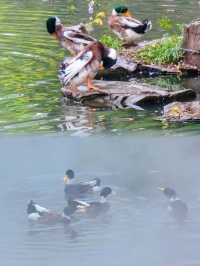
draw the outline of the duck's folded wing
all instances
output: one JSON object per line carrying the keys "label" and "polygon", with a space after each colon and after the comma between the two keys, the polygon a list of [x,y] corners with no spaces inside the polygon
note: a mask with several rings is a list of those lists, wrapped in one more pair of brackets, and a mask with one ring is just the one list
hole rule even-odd
{"label": "duck's folded wing", "polygon": [[73,78],[77,75],[78,75],[81,70],[92,60],[93,56],[93,55],[92,51],[87,51],[84,53],[79,54],[74,60],[73,58],[72,62],[65,68],[64,83],[64,85],[67,85],[70,81]]}
{"label": "duck's folded wing", "polygon": [[70,26],[64,28],[67,30],[72,30],[83,33],[87,33],[87,32],[86,28],[84,24],[80,23],[81,24]]}
{"label": "duck's folded wing", "polygon": [[121,19],[121,27],[125,29],[129,29],[134,31],[139,34],[143,34],[148,31],[151,30],[152,26],[151,21],[147,20],[147,19],[142,22],[140,22],[140,21],[133,18],[126,17],[128,18],[123,17],[119,19]]}
{"label": "duck's folded wing", "polygon": [[95,179],[90,181],[81,182],[81,184],[86,185],[92,186],[90,187],[96,186],[97,181]]}
{"label": "duck's folded wing", "polygon": [[132,28],[139,27],[137,26],[142,25],[142,22],[136,19],[127,17],[120,17],[119,19],[119,23],[120,23],[122,27]]}
{"label": "duck's folded wing", "polygon": [[90,206],[90,204],[86,202],[81,200],[76,200],[76,199],[72,201],[76,202],[79,206],[88,207]]}
{"label": "duck's folded wing", "polygon": [[36,207],[37,212],[42,213],[49,213],[49,210],[48,209],[37,204],[35,204],[35,209]]}
{"label": "duck's folded wing", "polygon": [[86,34],[82,33],[78,31],[72,30],[68,31],[65,31],[63,35],[65,36],[63,37],[65,37],[73,42],[74,42],[78,44],[86,44],[86,45],[90,43],[91,42],[97,41],[96,40],[96,39]]}

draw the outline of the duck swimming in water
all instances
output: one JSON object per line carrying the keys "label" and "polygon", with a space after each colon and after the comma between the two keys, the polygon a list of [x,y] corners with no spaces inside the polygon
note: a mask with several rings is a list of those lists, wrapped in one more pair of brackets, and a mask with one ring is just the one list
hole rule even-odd
{"label": "duck swimming in water", "polygon": [[167,187],[166,188],[160,187],[158,189],[163,192],[166,197],[168,198],[169,202],[168,209],[171,215],[177,222],[181,223],[185,221],[188,215],[188,208],[185,202],[178,198],[175,190],[171,188]]}
{"label": "duck swimming in water", "polygon": [[112,189],[109,187],[105,187],[101,190],[100,195],[100,200],[98,201],[87,202],[80,200],[73,200],[77,205],[76,207],[78,211],[78,212],[82,212],[87,214],[87,215],[91,217],[95,217],[99,215],[108,211],[110,207],[110,205],[107,201],[107,197],[112,194]]}
{"label": "duck swimming in water", "polygon": [[69,215],[68,216],[56,213],[46,208],[39,205],[32,200],[28,203],[27,207],[27,211],[28,219],[30,222],[42,224],[55,224],[60,223],[69,224],[71,220],[70,216],[72,213]]}
{"label": "duck swimming in water", "polygon": [[66,171],[64,178],[64,182],[65,186],[64,190],[66,199],[83,198],[83,197],[88,195],[88,193],[95,192],[100,190],[101,180],[98,178],[94,178],[93,180],[86,182],[74,183],[75,175],[73,170],[70,169]]}
{"label": "duck swimming in water", "polygon": [[96,39],[88,35],[84,25],[81,24],[79,25],[68,27],[64,27],[64,25],[63,25],[58,17],[55,16],[53,17],[48,18],[46,24],[48,33],[50,34],[58,40],[63,48],[67,49],[72,55],[76,55],[81,51],[90,43],[96,41]]}
{"label": "duck swimming in water", "polygon": [[152,29],[152,22],[146,19],[142,21],[142,22],[132,17],[131,14],[126,6],[119,6],[112,10],[112,13],[108,20],[108,23],[112,31],[124,42],[124,46],[138,45],[134,42],[141,38],[144,34]]}
{"label": "duck swimming in water", "polygon": [[[59,78],[63,86],[67,86],[71,89],[72,93],[77,93],[78,87],[84,83],[86,83],[89,90],[93,90],[102,91],[101,89],[92,84],[92,80],[96,75],[102,63],[104,68],[109,68],[115,64],[117,60],[117,53],[115,49],[105,47],[102,43],[98,42],[93,42],[88,45],[75,57],[68,63],[62,63],[60,69],[59,74]],[[106,92],[103,90],[104,94]]]}

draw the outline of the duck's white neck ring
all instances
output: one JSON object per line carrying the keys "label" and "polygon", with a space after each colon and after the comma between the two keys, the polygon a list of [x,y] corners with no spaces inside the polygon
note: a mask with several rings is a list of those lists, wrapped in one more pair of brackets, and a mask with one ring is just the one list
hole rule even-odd
{"label": "duck's white neck ring", "polygon": [[105,203],[106,202],[106,198],[102,196],[101,195],[100,202],[101,203]]}
{"label": "duck's white neck ring", "polygon": [[112,11],[112,15],[115,16],[119,15],[118,14],[114,8]]}

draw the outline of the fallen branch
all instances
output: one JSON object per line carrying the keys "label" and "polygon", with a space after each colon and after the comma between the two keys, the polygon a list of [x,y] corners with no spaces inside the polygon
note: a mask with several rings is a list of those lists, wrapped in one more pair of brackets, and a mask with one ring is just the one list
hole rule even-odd
{"label": "fallen branch", "polygon": [[98,87],[102,88],[102,92],[92,91],[87,91],[83,93],[80,92],[73,96],[69,94],[68,88],[62,88],[62,92],[67,98],[82,104],[87,105],[93,107],[109,107],[128,108],[132,108],[137,109],[134,107],[139,106],[144,108],[150,105],[155,107],[175,101],[185,101],[193,99],[196,97],[196,93],[192,90],[188,89],[176,91],[171,91],[165,90],[160,87],[131,81],[132,82],[108,81],[96,81],[95,83]]}

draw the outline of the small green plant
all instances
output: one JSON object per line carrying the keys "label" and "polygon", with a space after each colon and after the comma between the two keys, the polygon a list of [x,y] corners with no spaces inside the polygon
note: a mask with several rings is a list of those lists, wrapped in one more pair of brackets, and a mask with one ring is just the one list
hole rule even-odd
{"label": "small green plant", "polygon": [[163,17],[158,20],[158,21],[160,28],[166,31],[167,32],[171,31],[173,27],[173,23],[172,20],[171,20],[167,17]]}
{"label": "small green plant", "polygon": [[181,49],[182,43],[182,37],[176,35],[172,35],[163,39],[159,42],[152,45],[147,46],[138,53],[136,54],[136,58],[148,64],[177,64],[181,59],[183,54]]}
{"label": "small green plant", "polygon": [[100,41],[105,45],[111,48],[113,48],[117,50],[120,50],[122,46],[122,42],[118,39],[109,35],[105,34],[101,36]]}
{"label": "small green plant", "polygon": [[183,30],[183,26],[185,25],[181,24],[178,24],[173,21],[167,17],[163,17],[161,18],[157,21],[157,22],[161,29],[167,33],[167,35],[171,34],[175,34],[178,35],[182,34]]}

